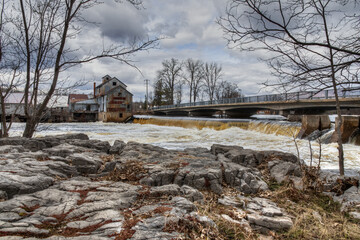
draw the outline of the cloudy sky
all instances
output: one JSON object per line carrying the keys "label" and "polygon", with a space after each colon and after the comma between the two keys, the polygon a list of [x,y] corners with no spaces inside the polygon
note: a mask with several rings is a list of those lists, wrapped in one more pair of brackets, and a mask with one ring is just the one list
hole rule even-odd
{"label": "cloudy sky", "polygon": [[[175,58],[182,60],[189,58],[198,59],[208,62],[217,62],[223,66],[223,79],[236,83],[242,90],[245,95],[258,94],[261,87],[259,83],[271,78],[266,64],[259,61],[256,53],[243,52],[227,48],[226,43],[219,25],[214,21],[224,13],[227,0],[145,0],[142,9],[138,10],[128,4],[121,4],[108,0],[103,4],[91,9],[86,12],[86,16],[89,20],[99,23],[97,28],[93,25],[84,28],[80,36],[70,42],[78,49],[85,52],[91,49],[97,49],[103,45],[116,44],[127,42],[132,36],[145,37],[151,37],[158,36],[163,37],[156,49],[139,53],[132,58],[142,73],[129,66],[113,60],[102,60],[83,65],[79,68],[74,68],[67,72],[72,80],[86,80],[90,82],[77,92],[90,92],[94,82],[101,83],[101,77],[107,74],[116,77],[128,86],[128,90],[134,94],[134,101],[144,100],[145,92],[145,86],[144,79],[149,79],[151,84],[155,82],[156,71],[161,69],[161,62],[166,59]],[[188,102],[186,97],[183,102]]]}

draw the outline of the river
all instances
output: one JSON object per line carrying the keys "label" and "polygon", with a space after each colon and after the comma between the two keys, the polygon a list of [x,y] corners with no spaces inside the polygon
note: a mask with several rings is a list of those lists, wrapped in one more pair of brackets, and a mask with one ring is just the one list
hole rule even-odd
{"label": "river", "polygon": [[[186,127],[172,126],[161,126],[153,124],[146,124],[134,123],[130,124],[110,123],[94,122],[96,123],[60,123],[54,124],[46,123],[40,125],[35,135],[35,137],[68,133],[84,133],[88,135],[90,139],[96,139],[109,141],[111,145],[116,140],[121,140],[127,142],[132,141],[151,144],[169,149],[181,149],[197,147],[209,148],[214,144],[236,145],[255,150],[277,150],[297,154],[297,148],[295,147],[294,138],[289,134],[284,134],[284,129],[293,131],[299,129],[299,125],[282,122],[251,121],[251,130],[245,130],[235,124],[231,125],[227,124],[226,127],[214,127],[215,129],[209,128],[206,126],[198,127],[186,125]],[[321,167],[324,169],[338,169],[337,157],[338,153],[336,143],[321,144]],[[352,144],[344,144],[345,160],[345,168],[350,170],[360,171],[360,147]],[[311,158],[309,143],[307,140],[296,139],[301,158],[305,160],[307,164],[310,164]],[[320,144],[312,140],[311,145],[314,166],[318,163]],[[14,123],[11,132],[11,136],[20,136],[24,127],[24,123]],[[196,121],[200,119],[192,119],[192,121]],[[214,119],[208,119],[210,123]],[[244,122],[239,120],[237,124]]]}

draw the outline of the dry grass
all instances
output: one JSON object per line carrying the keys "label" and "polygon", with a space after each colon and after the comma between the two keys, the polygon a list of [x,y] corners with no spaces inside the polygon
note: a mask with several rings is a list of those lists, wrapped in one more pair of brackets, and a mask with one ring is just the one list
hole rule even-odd
{"label": "dry grass", "polygon": [[[204,198],[204,203],[200,204],[201,203],[197,204],[198,212],[200,214],[208,217],[215,222],[218,228],[213,228],[207,227],[200,225],[198,231],[199,235],[194,239],[217,239],[221,240],[240,239],[250,240],[253,239],[257,239],[257,234],[251,231],[247,230],[245,226],[227,221],[220,216],[223,214],[227,215],[235,220],[241,221],[244,216],[238,214],[233,207],[229,206],[225,206],[218,204],[218,200],[219,196],[211,192],[203,192]],[[230,195],[235,196],[241,193],[236,190],[231,188],[224,188],[224,195]]]}
{"label": "dry grass", "polygon": [[136,183],[141,179],[143,175],[147,173],[147,170],[143,168],[143,163],[139,161],[127,161],[121,165],[121,168],[117,168],[115,169],[107,175],[96,180],[114,181],[117,182],[117,181],[130,182]]}
{"label": "dry grass", "polygon": [[360,239],[360,227],[359,222],[351,218],[340,211],[340,204],[336,203],[329,197],[323,194],[312,191],[300,191],[288,186],[281,186],[273,192],[267,192],[268,196],[288,213],[293,219],[294,225],[288,232],[276,234],[277,239],[356,239]]}
{"label": "dry grass", "polygon": [[[274,239],[292,239],[290,240],[305,239],[360,239],[360,221],[351,218],[340,211],[340,205],[327,196],[313,191],[300,191],[290,186],[278,185],[271,191],[267,191],[257,196],[269,198],[276,203],[282,208],[292,217],[294,225],[288,232],[268,232]],[[185,233],[186,239],[244,239],[248,240],[259,239],[260,234],[248,230],[244,226],[224,220],[220,214],[225,214],[236,220],[240,221],[244,216],[237,213],[233,207],[217,204],[218,196],[210,192],[203,192],[205,199],[204,204],[197,204],[199,214],[207,216],[216,223],[217,229],[204,226],[195,222],[184,224],[182,229],[175,230]],[[224,194],[228,196],[235,196],[240,193],[230,188],[225,188]]]}

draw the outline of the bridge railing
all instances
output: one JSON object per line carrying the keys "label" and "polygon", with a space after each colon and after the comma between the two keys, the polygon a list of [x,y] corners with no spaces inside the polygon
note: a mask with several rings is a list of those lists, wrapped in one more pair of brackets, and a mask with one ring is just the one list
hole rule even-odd
{"label": "bridge railing", "polygon": [[[172,105],[166,105],[158,106],[151,108],[154,110],[170,109],[177,108],[197,106],[216,105],[226,104],[243,103],[256,103],[267,102],[296,101],[310,99],[335,99],[334,90],[324,90],[319,92],[317,91],[295,92],[292,93],[274,94],[265,95],[249,96],[237,98],[229,98],[217,100],[209,101],[194,102],[190,103],[184,103]],[[349,98],[360,97],[360,90],[353,91],[345,90],[344,91],[340,90],[339,95],[340,98]]]}

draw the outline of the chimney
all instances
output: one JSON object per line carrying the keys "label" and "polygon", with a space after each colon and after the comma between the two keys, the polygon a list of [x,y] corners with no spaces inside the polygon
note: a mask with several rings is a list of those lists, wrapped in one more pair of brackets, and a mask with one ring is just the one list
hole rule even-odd
{"label": "chimney", "polygon": [[94,98],[96,98],[96,82],[94,82],[94,87],[93,92],[94,90],[93,95],[94,93]]}

